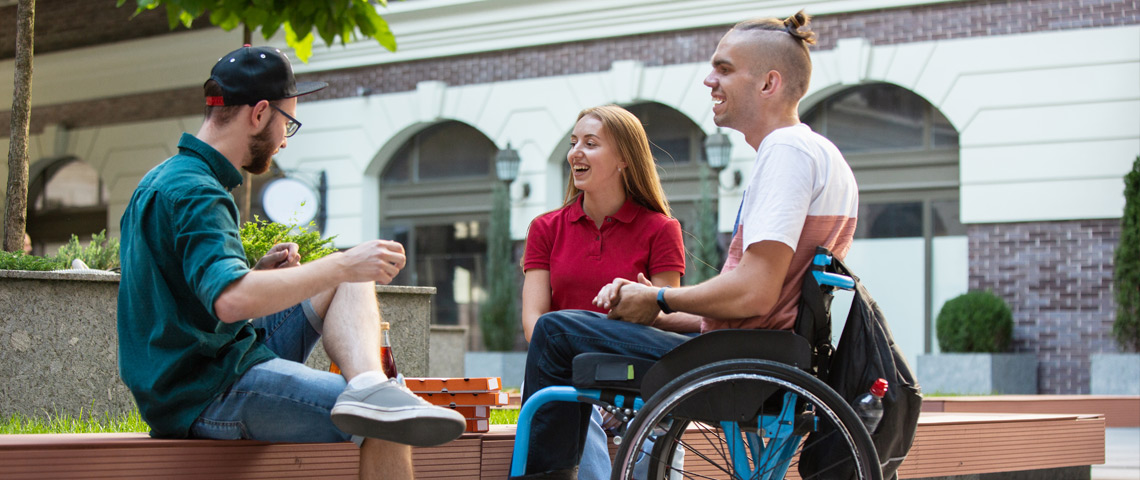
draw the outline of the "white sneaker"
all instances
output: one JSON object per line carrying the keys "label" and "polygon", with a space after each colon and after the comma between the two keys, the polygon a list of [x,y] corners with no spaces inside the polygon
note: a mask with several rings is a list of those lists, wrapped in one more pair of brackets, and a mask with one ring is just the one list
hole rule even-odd
{"label": "white sneaker", "polygon": [[406,388],[402,382],[394,378],[370,387],[357,389],[347,388],[338,398],[331,412],[331,419],[338,428],[349,434],[415,446],[434,446],[449,442],[459,437],[466,428],[465,418],[457,411],[432,405]]}

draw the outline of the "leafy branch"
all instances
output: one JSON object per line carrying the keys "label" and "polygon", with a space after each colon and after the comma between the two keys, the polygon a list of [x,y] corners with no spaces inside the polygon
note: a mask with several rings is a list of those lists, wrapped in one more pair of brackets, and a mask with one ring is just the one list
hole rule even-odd
{"label": "leafy branch", "polygon": [[[378,13],[373,3],[367,0],[136,0],[136,14],[161,7],[165,8],[169,25],[172,30],[180,25],[189,28],[194,20],[208,13],[210,23],[228,31],[243,25],[249,30],[259,29],[267,40],[284,28],[286,42],[304,63],[311,57],[314,39],[313,30],[328,45],[332,46],[338,37],[344,46],[359,33],[363,38],[375,38],[382,47],[394,52],[397,47],[395,38],[387,23]],[[380,5],[387,7],[387,0],[377,0]],[[128,0],[118,0],[117,6],[121,7]]]}

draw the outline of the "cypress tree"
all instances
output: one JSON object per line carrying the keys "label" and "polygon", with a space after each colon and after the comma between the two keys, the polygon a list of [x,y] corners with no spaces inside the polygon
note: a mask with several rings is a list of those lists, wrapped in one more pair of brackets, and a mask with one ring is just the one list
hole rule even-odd
{"label": "cypress tree", "polygon": [[1132,170],[1124,177],[1125,206],[1123,215],[1120,242],[1116,249],[1114,261],[1115,296],[1117,305],[1113,333],[1122,350],[1140,351],[1140,155],[1134,161]]}

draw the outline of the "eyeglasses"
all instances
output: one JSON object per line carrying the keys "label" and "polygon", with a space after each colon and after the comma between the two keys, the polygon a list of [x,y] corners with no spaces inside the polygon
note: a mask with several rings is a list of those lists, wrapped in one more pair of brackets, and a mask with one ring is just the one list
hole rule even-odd
{"label": "eyeglasses", "polygon": [[292,137],[296,133],[302,125],[299,121],[278,107],[271,103],[268,105],[283,115],[288,119],[286,125],[286,131],[285,138]]}

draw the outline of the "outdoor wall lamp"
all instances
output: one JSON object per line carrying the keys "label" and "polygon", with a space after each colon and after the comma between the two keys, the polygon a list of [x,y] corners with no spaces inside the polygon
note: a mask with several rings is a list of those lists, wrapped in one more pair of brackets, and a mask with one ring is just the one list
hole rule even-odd
{"label": "outdoor wall lamp", "polygon": [[[708,165],[715,173],[718,179],[719,185],[719,175],[728,165],[731,159],[732,144],[727,134],[723,133],[718,126],[716,133],[707,136],[704,142],[705,151]],[[731,186],[725,186],[726,189],[733,189],[739,187],[742,181],[742,174],[740,170],[733,170],[733,182]]]}

